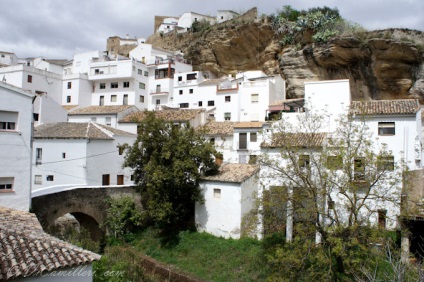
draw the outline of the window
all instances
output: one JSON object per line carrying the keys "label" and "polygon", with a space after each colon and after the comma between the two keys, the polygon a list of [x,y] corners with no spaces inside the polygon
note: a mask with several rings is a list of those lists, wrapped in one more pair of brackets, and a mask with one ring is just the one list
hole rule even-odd
{"label": "window", "polygon": [[179,95],[182,95],[183,94],[183,90],[179,90]]}
{"label": "window", "polygon": [[33,117],[34,121],[39,121],[39,113],[33,113]]}
{"label": "window", "polygon": [[27,77],[27,81],[28,83],[32,83],[32,75],[28,75]]}
{"label": "window", "polygon": [[67,103],[69,103],[71,102],[71,96],[67,96],[67,101],[66,99]]}
{"label": "window", "polygon": [[111,117],[106,117],[105,120],[105,122],[107,126],[111,126]]}
{"label": "window", "polygon": [[395,123],[393,122],[379,122],[378,125],[378,134],[381,135],[395,135]]}
{"label": "window", "polygon": [[259,95],[260,94],[251,94],[251,103],[258,103],[259,99],[258,101]]}
{"label": "window", "polygon": [[149,76],[149,72],[148,71],[144,71],[144,76],[148,77]]}
{"label": "window", "polygon": [[16,126],[17,124],[18,116],[18,112],[0,111],[0,130],[9,131],[14,131],[18,128]]}
{"label": "window", "polygon": [[13,177],[1,177],[0,180],[0,193],[3,192],[8,192],[13,191],[14,179]]}
{"label": "window", "polygon": [[202,101],[199,101],[198,104],[199,107],[203,106],[202,105]]}
{"label": "window", "polygon": [[214,106],[214,101],[208,101],[208,106]]}
{"label": "window", "polygon": [[66,153],[64,151],[62,154],[62,158],[65,159],[66,157]]}
{"label": "window", "polygon": [[231,96],[225,96],[225,102],[231,102]]}
{"label": "window", "polygon": [[182,81],[182,76],[178,76],[178,81]]}
{"label": "window", "polygon": [[95,117],[91,117],[91,122],[97,122],[97,118]]}
{"label": "window", "polygon": [[145,89],[145,84],[141,82],[139,84],[139,89]]}
{"label": "window", "polygon": [[210,140],[209,140],[211,144],[215,144],[215,138],[210,138]]}
{"label": "window", "polygon": [[380,157],[378,158],[377,167],[379,172],[390,171],[394,171],[394,157],[392,156],[383,156],[385,157]]}
{"label": "window", "polygon": [[197,74],[195,73],[191,73],[193,74],[187,74],[187,80],[195,80],[197,77],[196,78]]}
{"label": "window", "polygon": [[101,89],[105,89],[106,88],[106,84],[104,83],[100,83],[99,88]]}
{"label": "window", "polygon": [[336,170],[341,169],[343,162],[342,158],[339,154],[339,156],[328,156],[327,159],[327,163],[326,165],[329,170]]}
{"label": "window", "polygon": [[160,105],[160,99],[156,99],[156,105]]}
{"label": "window", "polygon": [[193,89],[189,89],[189,94],[193,94],[193,92],[194,94]]}
{"label": "window", "polygon": [[41,164],[42,162],[42,148],[36,148],[36,164]]}
{"label": "window", "polygon": [[252,132],[251,134],[250,132],[250,142],[257,142],[257,133],[256,132]]}
{"label": "window", "polygon": [[112,82],[111,84],[111,88],[118,88],[118,82]]}
{"label": "window", "polygon": [[335,203],[333,200],[329,199],[327,203],[328,207],[328,209],[334,209]]}
{"label": "window", "polygon": [[95,69],[95,75],[96,75],[100,74],[100,70],[99,69]]}
{"label": "window", "polygon": [[239,148],[237,149],[242,150],[248,149],[247,148],[247,133],[239,133]]}
{"label": "window", "polygon": [[46,177],[46,181],[54,181],[54,176],[52,175],[47,175]]}
{"label": "window", "polygon": [[387,211],[385,210],[378,210],[378,226],[381,228],[385,229],[386,227],[386,223]]}
{"label": "window", "polygon": [[224,120],[228,121],[231,120],[231,113],[224,113]]}
{"label": "window", "polygon": [[103,186],[110,185],[110,175],[108,174],[103,174],[102,177],[102,184]]}
{"label": "window", "polygon": [[298,160],[299,164],[299,167],[302,168],[309,168],[310,164],[310,159],[309,155],[300,155]]}
{"label": "window", "polygon": [[99,101],[99,105],[102,106],[104,105],[104,96],[100,96]]}
{"label": "window", "polygon": [[42,175],[35,175],[34,182],[34,184],[42,184]]}
{"label": "window", "polygon": [[130,84],[130,82],[123,82],[123,88],[129,88]]}
{"label": "window", "polygon": [[117,100],[117,95],[111,95],[111,102],[116,102]]}
{"label": "window", "polygon": [[221,189],[214,188],[213,190],[214,198],[221,198]]}
{"label": "window", "polygon": [[365,179],[365,160],[362,158],[355,158],[354,161],[354,180],[357,181],[364,181]]}
{"label": "window", "polygon": [[189,108],[189,103],[180,103],[180,108]]}
{"label": "window", "polygon": [[133,181],[135,180],[134,174],[133,173],[130,177],[130,180]]}
{"label": "window", "polygon": [[140,95],[139,100],[141,103],[144,103],[144,96],[142,95]]}
{"label": "window", "polygon": [[139,75],[142,75],[143,73],[144,72],[140,69],[137,70],[137,71]]}

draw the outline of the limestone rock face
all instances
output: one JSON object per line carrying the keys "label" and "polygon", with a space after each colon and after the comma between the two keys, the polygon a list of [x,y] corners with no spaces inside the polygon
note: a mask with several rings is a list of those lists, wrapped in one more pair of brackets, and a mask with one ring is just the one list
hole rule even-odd
{"label": "limestone rock face", "polygon": [[148,38],[147,42],[161,49],[185,52],[185,56],[193,65],[195,70],[208,70],[220,75],[249,70],[259,69],[268,74],[279,74],[287,81],[287,98],[303,97],[304,92],[304,82],[309,81],[341,79],[350,79],[351,91],[353,100],[364,99],[394,99],[417,98],[424,104],[424,71],[423,58],[424,34],[419,31],[401,30],[395,29],[370,32],[360,35],[334,38],[325,44],[308,44],[282,47],[272,29],[266,21],[256,20],[251,20],[246,22],[231,21],[220,24],[202,32],[177,34],[155,34]]}

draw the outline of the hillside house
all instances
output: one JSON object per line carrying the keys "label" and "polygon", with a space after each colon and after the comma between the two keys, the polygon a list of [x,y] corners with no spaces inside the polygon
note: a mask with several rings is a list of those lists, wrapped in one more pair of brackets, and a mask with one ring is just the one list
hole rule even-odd
{"label": "hillside house", "polygon": [[195,222],[198,232],[203,231],[221,237],[238,239],[243,235],[259,235],[256,230],[246,230],[242,223],[243,218],[254,206],[255,200],[254,193],[259,191],[259,181],[258,177],[259,167],[254,165],[238,164],[226,164],[221,166],[219,174],[203,178],[200,185],[204,199],[204,204],[196,203],[195,210]]}
{"label": "hillside house", "polygon": [[0,160],[0,206],[24,211],[28,211],[30,206],[31,176],[31,152],[32,148],[31,144],[33,119],[32,102],[34,95],[28,92],[14,86],[0,82],[0,141],[1,147]]}
{"label": "hillside house", "polygon": [[129,168],[122,168],[124,157],[122,145],[127,144],[133,144],[136,138],[134,134],[122,131],[111,127],[90,122],[86,123],[74,123],[66,122],[41,125],[34,128],[34,137],[33,168],[32,173],[33,185],[32,196],[40,195],[78,186],[123,185],[133,184],[132,173]]}

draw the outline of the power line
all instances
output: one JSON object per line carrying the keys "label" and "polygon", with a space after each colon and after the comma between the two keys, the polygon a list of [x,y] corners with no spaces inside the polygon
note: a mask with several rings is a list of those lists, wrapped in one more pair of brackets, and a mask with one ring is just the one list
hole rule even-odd
{"label": "power line", "polygon": [[62,160],[58,161],[42,162],[42,164],[46,164],[57,163],[73,161],[75,160],[86,159],[90,158],[104,155],[114,153],[119,152],[119,150],[116,150],[112,151],[99,154],[83,157],[79,158],[71,159]]}
{"label": "power line", "polygon": [[54,171],[56,170],[44,169],[38,168],[39,170],[49,172],[53,172],[58,174],[62,174],[63,175],[72,177],[90,181],[97,182],[101,183],[102,181],[90,179],[82,177],[69,174],[67,174],[62,172]]}

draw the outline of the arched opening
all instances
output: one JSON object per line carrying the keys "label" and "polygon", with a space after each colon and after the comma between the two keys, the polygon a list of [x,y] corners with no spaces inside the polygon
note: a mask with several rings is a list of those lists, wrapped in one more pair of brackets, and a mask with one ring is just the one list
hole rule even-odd
{"label": "arched opening", "polygon": [[98,222],[92,217],[86,214],[78,212],[73,212],[75,213],[71,213],[79,223],[81,227],[82,227],[88,231],[89,231],[92,240],[98,242],[103,238],[104,234],[103,230],[100,227]]}
{"label": "arched opening", "polygon": [[91,216],[81,212],[72,212],[64,215],[58,218],[54,222],[54,228],[53,228],[55,235],[63,235],[59,237],[66,237],[64,233],[70,233],[74,232],[81,233],[82,229],[85,229],[89,234],[90,239],[96,242],[100,242],[104,236],[104,231],[100,227],[98,222]]}

